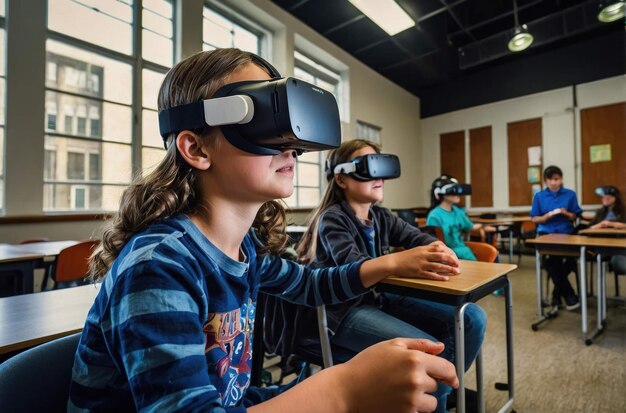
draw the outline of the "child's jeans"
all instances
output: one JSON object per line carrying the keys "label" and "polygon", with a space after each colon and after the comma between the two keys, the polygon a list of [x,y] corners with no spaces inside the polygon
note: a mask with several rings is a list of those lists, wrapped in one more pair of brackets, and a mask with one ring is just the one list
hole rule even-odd
{"label": "child's jeans", "polygon": [[[373,344],[386,340],[398,337],[417,338],[424,338],[444,343],[445,349],[439,356],[455,363],[455,337],[454,322],[456,307],[425,300],[385,293],[380,308],[370,305],[363,305],[351,309],[342,322],[332,339],[332,344],[355,352],[359,352]],[[469,368],[481,347],[486,327],[486,314],[477,304],[469,304],[465,312],[465,371]],[[438,406],[436,412],[445,412],[447,396],[452,389],[448,386],[441,383],[434,395],[438,400]]]}

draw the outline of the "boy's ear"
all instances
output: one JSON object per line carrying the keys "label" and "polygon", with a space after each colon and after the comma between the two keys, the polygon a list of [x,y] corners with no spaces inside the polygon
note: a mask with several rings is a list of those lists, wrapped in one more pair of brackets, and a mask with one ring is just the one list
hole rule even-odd
{"label": "boy's ear", "polygon": [[203,145],[202,138],[197,133],[187,130],[179,132],[176,138],[176,144],[178,151],[184,160],[191,166],[196,169],[202,170],[206,170],[210,167],[211,163],[210,155],[205,145]]}

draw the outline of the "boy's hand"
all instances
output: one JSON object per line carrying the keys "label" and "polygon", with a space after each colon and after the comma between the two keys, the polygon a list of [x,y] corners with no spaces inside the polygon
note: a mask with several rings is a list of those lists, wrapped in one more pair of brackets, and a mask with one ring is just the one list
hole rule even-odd
{"label": "boy's hand", "polygon": [[458,387],[458,380],[453,364],[442,358],[437,356],[444,348],[443,344],[421,339],[398,338],[376,344],[364,350],[346,363],[337,367],[343,366],[349,391],[352,411],[363,413],[394,412],[431,412],[437,408],[437,400],[430,394],[437,389],[439,380],[453,387]]}
{"label": "boy's hand", "polygon": [[563,213],[563,211],[567,212],[568,211],[564,208],[556,208],[552,210],[546,214],[550,217]]}
{"label": "boy's hand", "polygon": [[401,260],[397,275],[415,278],[421,278],[446,281],[449,275],[458,275],[460,272],[458,259],[453,251],[439,241],[425,246],[416,247],[399,253],[404,255]]}

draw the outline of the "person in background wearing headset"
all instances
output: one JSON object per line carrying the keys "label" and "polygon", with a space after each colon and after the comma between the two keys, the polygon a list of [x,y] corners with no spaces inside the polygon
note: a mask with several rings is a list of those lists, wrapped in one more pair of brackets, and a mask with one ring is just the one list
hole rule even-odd
{"label": "person in background wearing headset", "polygon": [[[328,154],[326,175],[328,182],[321,204],[312,213],[307,229],[297,249],[300,261],[316,268],[331,266],[377,257],[393,257],[396,253],[390,254],[392,246],[421,252],[414,258],[421,269],[414,274],[418,278],[446,281],[449,276],[456,276],[449,264],[458,262],[454,253],[440,241],[392,214],[390,210],[377,205],[383,200],[385,180],[400,177],[400,163],[395,155],[381,154],[378,145],[364,140],[349,140]],[[341,304],[326,306],[332,347],[355,354],[375,343],[395,337],[423,338],[445,344],[445,349],[439,356],[454,362],[455,356],[455,343],[454,318],[457,307],[426,300],[386,293],[371,293]],[[479,305],[472,303],[465,310],[465,371],[469,368],[481,347],[486,326],[486,315]],[[437,412],[445,412],[450,387],[442,382],[434,395],[438,398]]]}
{"label": "person in background wearing headset", "polygon": [[[530,214],[533,222],[537,224],[537,235],[553,233],[571,234],[575,233],[573,222],[582,211],[578,203],[576,193],[572,190],[563,187],[563,172],[558,166],[549,166],[542,172],[546,188],[538,192],[534,196]],[[565,299],[567,311],[576,309],[581,305],[567,277],[576,267],[575,258],[556,255],[550,255],[545,260],[545,267],[549,277],[555,282],[552,297],[552,313],[556,313],[561,303],[561,299]]]}
{"label": "person in background wearing headset", "polygon": [[495,227],[478,223],[472,223],[463,210],[456,205],[460,202],[460,195],[453,190],[460,184],[455,178],[444,174],[434,180],[431,187],[431,209],[428,214],[426,224],[428,226],[436,226],[441,228],[444,235],[446,245],[454,251],[459,259],[471,260],[476,261],[476,257],[472,251],[465,243],[463,239],[463,233],[468,233],[472,230],[477,230],[481,229],[487,232],[493,232],[497,229]]}
{"label": "person in background wearing headset", "polygon": [[[602,197],[602,207],[598,209],[594,217],[590,223],[590,228],[605,228],[626,229],[626,209],[618,188],[614,186],[602,186],[595,189],[596,194]],[[612,255],[610,263],[616,274],[626,274],[626,255],[622,254]]]}

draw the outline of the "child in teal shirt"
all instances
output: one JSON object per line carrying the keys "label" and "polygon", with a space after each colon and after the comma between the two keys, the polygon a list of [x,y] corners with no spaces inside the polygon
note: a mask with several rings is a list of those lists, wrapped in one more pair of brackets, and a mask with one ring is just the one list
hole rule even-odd
{"label": "child in teal shirt", "polygon": [[456,179],[446,175],[442,175],[433,182],[431,190],[431,209],[427,217],[426,225],[440,227],[444,236],[445,244],[454,251],[459,259],[472,260],[476,261],[477,259],[473,252],[465,243],[463,239],[462,234],[469,231],[482,228],[488,232],[496,231],[494,227],[477,224],[472,223],[463,210],[456,206],[460,201],[460,196],[456,194],[445,195],[446,188],[458,185],[458,181]]}

